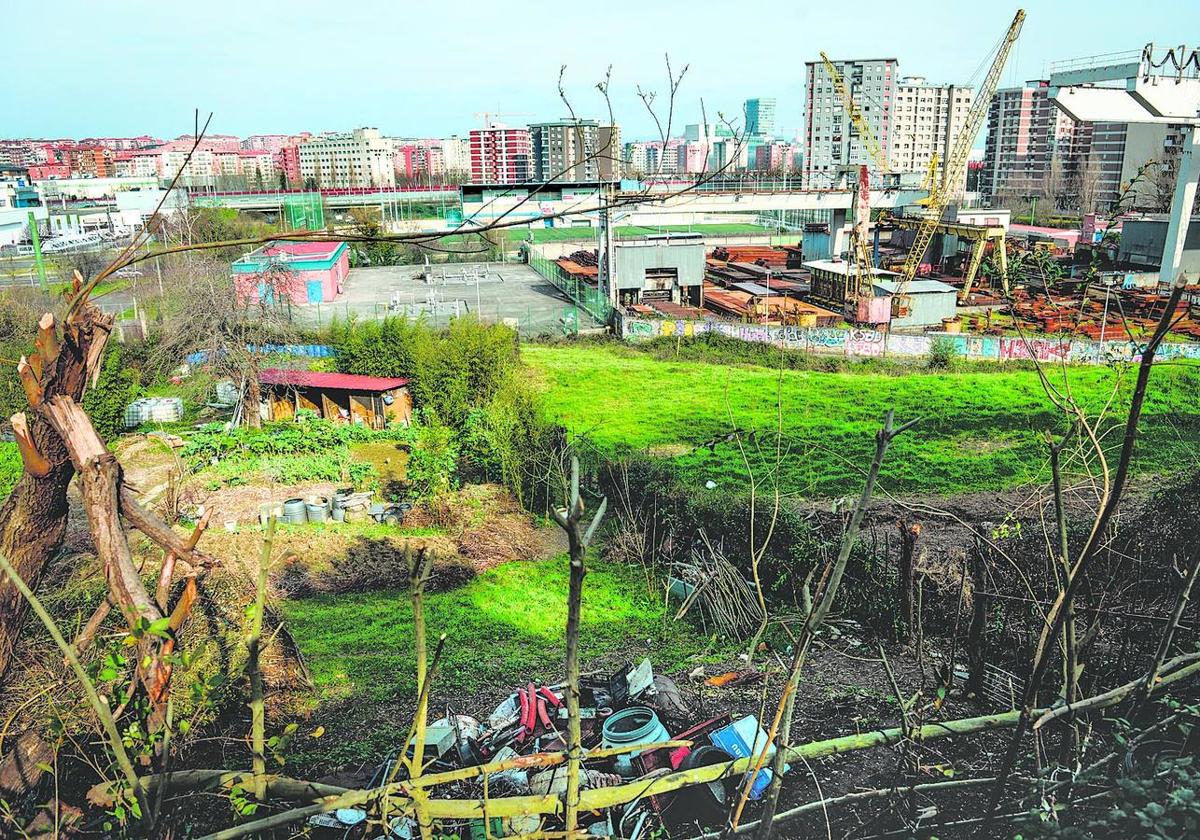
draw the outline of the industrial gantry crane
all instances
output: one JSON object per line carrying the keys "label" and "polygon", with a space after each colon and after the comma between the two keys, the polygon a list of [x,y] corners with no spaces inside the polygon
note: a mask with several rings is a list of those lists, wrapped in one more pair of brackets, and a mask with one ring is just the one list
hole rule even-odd
{"label": "industrial gantry crane", "polygon": [[[901,276],[892,299],[892,317],[904,317],[910,312],[911,299],[907,292],[909,285],[917,273],[921,260],[942,223],[942,216],[946,206],[958,196],[963,188],[970,150],[987,113],[999,82],[1002,71],[1022,28],[1025,17],[1025,10],[1018,10],[1007,32],[998,47],[997,52],[969,112],[962,129],[955,139],[943,170],[941,186],[926,206],[901,272]],[[972,263],[977,265],[984,243],[980,239],[972,256]]]}

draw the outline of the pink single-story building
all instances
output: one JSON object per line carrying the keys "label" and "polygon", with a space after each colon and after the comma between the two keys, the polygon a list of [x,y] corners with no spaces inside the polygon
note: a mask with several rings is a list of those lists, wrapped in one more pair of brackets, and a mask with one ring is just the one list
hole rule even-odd
{"label": "pink single-story building", "polygon": [[346,242],[275,241],[244,256],[232,264],[235,286],[239,298],[272,300],[277,296],[285,296],[294,304],[331,302],[342,292],[349,267],[349,250]]}

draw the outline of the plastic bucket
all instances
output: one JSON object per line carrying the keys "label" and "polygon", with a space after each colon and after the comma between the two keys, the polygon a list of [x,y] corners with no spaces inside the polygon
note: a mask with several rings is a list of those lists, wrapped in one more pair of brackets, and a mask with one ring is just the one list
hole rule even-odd
{"label": "plastic bucket", "polygon": [[[605,721],[602,727],[602,743],[605,748],[621,747],[640,744],[648,744],[669,740],[669,734],[653,710],[645,707],[630,707],[614,714]],[[625,778],[634,778],[637,774],[632,765],[632,758],[640,753],[638,749],[617,756],[616,763],[616,771]]]}
{"label": "plastic bucket", "polygon": [[[775,751],[774,745],[769,745],[767,734],[762,730],[755,716],[747,716],[712,733],[709,738],[713,744],[736,758],[745,758],[753,755],[756,759],[765,753],[765,761],[769,761],[774,755]],[[763,767],[756,776],[750,798],[759,799],[773,776],[769,768]],[[791,766],[784,764],[784,773],[789,770]]]}

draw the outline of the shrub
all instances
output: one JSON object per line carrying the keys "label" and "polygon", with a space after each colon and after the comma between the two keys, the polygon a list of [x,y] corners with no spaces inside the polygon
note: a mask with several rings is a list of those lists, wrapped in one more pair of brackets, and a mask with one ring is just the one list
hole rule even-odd
{"label": "shrub", "polygon": [[415,427],[417,432],[416,441],[412,446],[407,467],[407,476],[414,493],[417,497],[430,497],[442,494],[457,486],[457,475],[458,451],[453,430],[434,419]]}
{"label": "shrub", "polygon": [[941,370],[949,370],[958,356],[957,346],[954,340],[947,336],[937,336],[931,341],[928,354],[927,365],[930,369]]}
{"label": "shrub", "polygon": [[136,398],[140,389],[140,373],[123,359],[126,354],[122,344],[110,344],[106,352],[96,387],[85,392],[83,405],[97,431],[103,439],[109,440],[120,434],[124,428],[124,415],[126,407]]}
{"label": "shrub", "polygon": [[426,414],[435,414],[445,423],[461,430],[472,410],[488,406],[518,364],[517,338],[515,331],[500,325],[485,325],[473,318],[454,318],[446,329],[436,332],[423,321],[390,316],[381,321],[335,322],[330,328],[329,339],[336,349],[338,368],[345,372],[377,376],[410,377],[415,401]]}

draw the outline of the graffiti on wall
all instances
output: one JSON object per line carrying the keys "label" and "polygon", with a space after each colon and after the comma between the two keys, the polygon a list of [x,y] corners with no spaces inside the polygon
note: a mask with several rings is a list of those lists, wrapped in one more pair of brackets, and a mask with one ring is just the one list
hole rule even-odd
{"label": "graffiti on wall", "polygon": [[[1125,340],[1099,342],[1081,339],[1018,338],[935,333],[919,335],[895,335],[868,329],[807,328],[792,326],[769,326],[697,320],[654,320],[626,317],[621,319],[622,338],[629,341],[639,341],[662,337],[690,337],[712,332],[725,337],[817,353],[863,357],[921,357],[929,354],[931,344],[938,337],[948,337],[953,341],[959,355],[972,359],[1005,360],[1034,359],[1044,362],[1064,361],[1099,364],[1140,361],[1145,343]],[[1157,357],[1161,359],[1200,359],[1200,343],[1169,343],[1160,346]]]}

